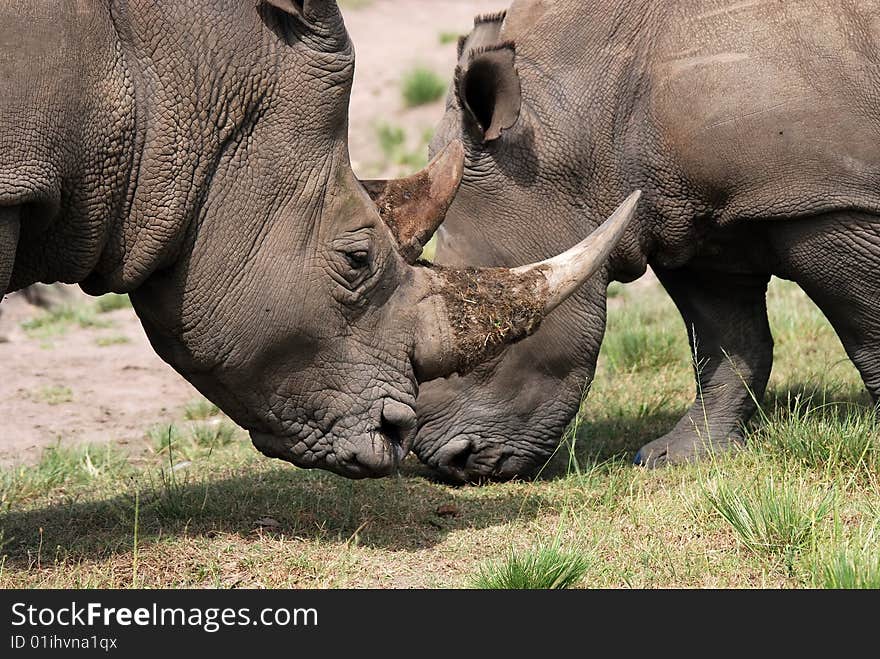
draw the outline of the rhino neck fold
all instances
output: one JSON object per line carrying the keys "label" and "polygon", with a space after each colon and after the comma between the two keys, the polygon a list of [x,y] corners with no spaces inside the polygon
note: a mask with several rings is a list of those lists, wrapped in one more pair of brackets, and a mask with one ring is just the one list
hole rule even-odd
{"label": "rhino neck fold", "polygon": [[18,207],[6,208],[0,207],[0,301],[5,294],[12,274],[18,242],[20,229],[19,212]]}
{"label": "rhino neck fold", "polygon": [[[236,68],[221,60],[225,53],[244,52],[255,58],[260,51],[253,17],[242,16],[229,38],[229,51],[222,49],[207,35],[199,35],[204,26],[173,21],[166,3],[114,3],[111,11],[127,73],[130,78],[136,139],[131,153],[126,197],[109,227],[101,257],[82,287],[94,295],[108,290],[131,292],[155,273],[174,266],[204,214],[203,207],[211,193],[212,180],[251,129],[259,114],[260,93],[254,80],[238,72],[257,69],[255,62],[237,62]],[[250,43],[250,49],[233,45],[236,40]]]}

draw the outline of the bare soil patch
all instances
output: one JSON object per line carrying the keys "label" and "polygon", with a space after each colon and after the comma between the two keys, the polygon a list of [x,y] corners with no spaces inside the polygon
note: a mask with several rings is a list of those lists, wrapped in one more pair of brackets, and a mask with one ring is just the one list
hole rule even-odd
{"label": "bare soil patch", "polygon": [[[0,358],[6,377],[0,379],[0,464],[37,461],[43,448],[57,442],[84,443],[112,442],[126,445],[135,452],[146,449],[145,432],[152,426],[179,418],[182,408],[200,394],[160,359],[152,349],[136,316],[131,309],[122,309],[101,315],[100,321],[108,327],[89,328],[71,327],[63,334],[44,338],[29,335],[22,327],[23,322],[45,312],[27,302],[22,294],[13,294],[3,302],[0,320]],[[95,304],[93,298],[76,293],[71,297],[77,305]]]}

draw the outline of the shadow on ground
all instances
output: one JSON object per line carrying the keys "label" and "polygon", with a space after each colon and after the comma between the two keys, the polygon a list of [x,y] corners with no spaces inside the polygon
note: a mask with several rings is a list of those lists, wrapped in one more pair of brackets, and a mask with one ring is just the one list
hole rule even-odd
{"label": "shadow on ground", "polygon": [[246,538],[263,532],[297,539],[345,542],[356,536],[360,546],[412,552],[437,545],[451,532],[464,529],[480,529],[506,523],[513,519],[535,517],[543,502],[539,495],[516,488],[491,487],[467,491],[455,490],[425,479],[402,476],[376,481],[353,481],[321,472],[310,472],[285,467],[257,469],[226,477],[178,480],[158,477],[151,483],[132,484],[125,494],[79,501],[70,495],[49,506],[9,511],[0,516],[0,553],[7,555],[6,567],[32,566],[40,553],[46,558],[61,552],[68,556],[100,557],[132,551],[136,509],[139,548],[170,537],[214,536],[226,532]]}
{"label": "shadow on ground", "polygon": [[[645,415],[635,414],[628,416],[603,416],[595,413],[593,418],[581,422],[573,445],[567,446],[563,444],[541,472],[539,479],[551,479],[565,478],[574,463],[582,468],[609,461],[630,462],[641,447],[671,430],[688,409],[682,406],[677,409],[666,410]],[[841,386],[830,389],[824,385],[813,383],[785,383],[784,386],[770,388],[763,399],[762,410],[767,417],[772,417],[781,412],[793,412],[806,406],[839,407],[842,415],[854,407],[869,409],[873,404],[870,395],[863,388]],[[750,422],[750,427],[755,429],[761,422],[760,415],[756,414]]]}
{"label": "shadow on ground", "polygon": [[[351,481],[322,472],[309,472],[284,466],[245,467],[226,475],[199,476],[190,470],[180,475],[156,471],[150,480],[129,481],[125,492],[100,497],[55,492],[53,504],[8,511],[0,516],[0,553],[5,554],[7,567],[29,567],[41,553],[47,557],[58,553],[93,558],[131,551],[137,511],[139,547],[172,537],[212,537],[224,532],[247,538],[259,532],[331,543],[346,542],[356,536],[361,546],[401,551],[417,551],[440,544],[450,532],[488,528],[522,518],[533,519],[547,503],[539,490],[502,486],[452,488],[433,480],[428,470],[410,459],[400,476],[376,481]],[[572,453],[563,445],[541,473],[540,480],[559,479],[568,474],[573,454],[581,468],[608,461],[628,462],[641,446],[671,429],[684,412],[683,408],[629,416],[595,416],[580,426]],[[868,395],[849,387],[834,392],[802,383],[769,390],[763,407],[767,415],[792,406],[793,400],[811,397],[816,404],[871,405]]]}

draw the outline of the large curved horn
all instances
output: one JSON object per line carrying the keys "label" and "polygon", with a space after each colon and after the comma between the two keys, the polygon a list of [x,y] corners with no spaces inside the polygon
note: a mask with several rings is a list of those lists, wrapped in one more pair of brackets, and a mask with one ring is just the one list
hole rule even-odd
{"label": "large curved horn", "polygon": [[396,238],[402,255],[408,263],[413,264],[419,259],[425,246],[440,226],[460,186],[464,165],[464,147],[460,141],[454,140],[437,155],[425,169],[408,178],[395,180],[372,180],[360,181],[376,205],[381,216]]}
{"label": "large curved horn", "polygon": [[499,354],[508,346],[534,333],[544,318],[599,270],[621,238],[633,218],[641,193],[635,191],[603,225],[577,246],[558,256],[536,264],[513,269],[498,268],[462,269],[434,267],[429,271],[433,277],[432,292],[421,304],[421,320],[413,357],[417,380],[421,382],[457,373],[465,374],[481,363]]}
{"label": "large curved horn", "polygon": [[532,273],[540,272],[546,280],[547,290],[544,307],[545,314],[553,310],[595,274],[602,266],[622,237],[634,215],[642,191],[636,191],[630,195],[602,225],[582,242],[560,255],[542,262],[512,270],[513,274],[527,277]]}

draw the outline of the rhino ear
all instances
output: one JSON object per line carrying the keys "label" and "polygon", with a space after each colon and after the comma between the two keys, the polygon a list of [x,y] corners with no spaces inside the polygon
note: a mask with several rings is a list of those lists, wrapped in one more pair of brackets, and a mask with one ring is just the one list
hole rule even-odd
{"label": "rhino ear", "polygon": [[267,4],[289,14],[304,17],[305,7],[306,0],[262,0]]}
{"label": "rhino ear", "polygon": [[462,107],[475,123],[481,132],[485,142],[497,140],[503,132],[516,124],[520,114],[522,100],[520,79],[515,66],[515,44],[508,42],[472,51],[466,65],[459,65],[456,74],[456,92]]}
{"label": "rhino ear", "polygon": [[261,0],[266,4],[288,14],[307,20],[321,19],[330,16],[339,14],[339,10],[335,0]]}
{"label": "rhino ear", "polygon": [[501,40],[501,32],[506,15],[506,11],[497,13],[477,16],[474,20],[474,27],[470,34],[459,39],[458,48],[459,64],[467,65],[467,56],[474,51],[485,48],[493,44],[498,44]]}
{"label": "rhino ear", "polygon": [[336,0],[260,0],[262,6],[275,16],[275,21],[281,24],[287,40],[300,39],[306,34],[312,35],[308,42],[322,50],[344,49],[349,43],[342,16]]}

